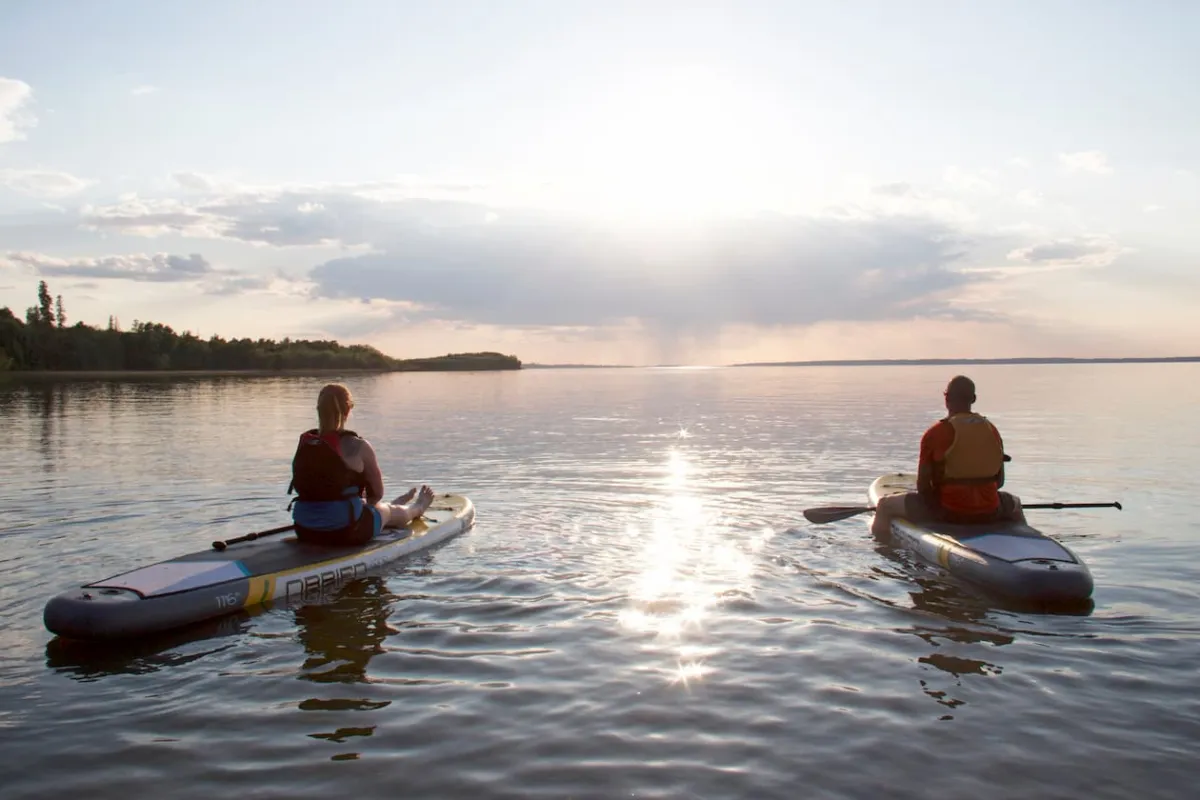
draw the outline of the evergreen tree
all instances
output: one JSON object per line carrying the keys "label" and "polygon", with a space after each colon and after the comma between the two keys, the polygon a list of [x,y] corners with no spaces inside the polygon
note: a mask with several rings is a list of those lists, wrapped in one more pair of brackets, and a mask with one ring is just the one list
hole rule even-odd
{"label": "evergreen tree", "polygon": [[54,317],[52,307],[52,299],[46,281],[43,280],[39,282],[38,292],[39,308],[38,310],[39,320],[42,324],[49,326],[53,324]]}

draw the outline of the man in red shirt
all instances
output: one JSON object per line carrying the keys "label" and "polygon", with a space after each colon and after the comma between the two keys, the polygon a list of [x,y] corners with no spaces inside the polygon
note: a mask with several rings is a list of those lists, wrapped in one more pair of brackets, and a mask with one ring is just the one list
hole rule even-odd
{"label": "man in red shirt", "polygon": [[872,528],[879,535],[889,534],[892,518],[899,517],[916,522],[941,521],[959,523],[990,522],[999,519],[1025,521],[1018,498],[1000,490],[1005,481],[1003,442],[999,432],[989,420],[971,410],[976,400],[974,382],[964,376],[956,376],[948,384],[944,394],[948,416],[931,426],[921,438],[916,491],[882,498],[878,504]]}

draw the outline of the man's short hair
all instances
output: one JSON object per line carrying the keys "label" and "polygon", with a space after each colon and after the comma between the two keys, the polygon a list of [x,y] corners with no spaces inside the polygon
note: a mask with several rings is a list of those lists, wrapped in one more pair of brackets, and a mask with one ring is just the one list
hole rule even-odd
{"label": "man's short hair", "polygon": [[968,402],[973,402],[975,398],[975,385],[973,381],[967,377],[959,374],[951,379],[946,388],[946,397],[952,398]]}

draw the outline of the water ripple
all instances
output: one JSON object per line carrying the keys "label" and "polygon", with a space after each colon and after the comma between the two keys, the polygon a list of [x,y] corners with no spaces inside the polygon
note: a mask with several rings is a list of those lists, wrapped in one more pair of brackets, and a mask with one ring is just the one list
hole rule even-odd
{"label": "water ripple", "polygon": [[[1122,499],[1125,512],[1039,512],[1036,521],[1081,552],[1096,576],[1095,606],[1073,614],[1040,614],[996,602],[870,535],[864,518],[814,527],[799,515],[805,506],[859,503],[876,473],[911,467],[918,433],[939,414],[940,368],[530,371],[512,375],[395,375],[355,379],[357,427],[378,443],[389,488],[425,483],[472,496],[480,513],[475,530],[307,603],[275,605],[125,645],[92,646],[49,638],[39,620],[45,598],[76,583],[207,546],[210,541],[282,524],[289,454],[321,382],[308,378],[92,383],[0,387],[0,406],[14,434],[0,474],[5,513],[0,526],[0,712],[5,798],[58,796],[208,798],[216,794],[538,798],[849,798],[930,796],[1108,798],[1193,796],[1200,707],[1193,685],[1200,647],[1200,531],[1177,477],[1200,465],[1200,449],[1187,434],[1200,389],[1194,364],[980,368],[971,372],[1015,456],[1009,486],[1028,501]],[[228,437],[231,409],[254,425],[257,446],[231,459],[228,448],[184,446]]]}

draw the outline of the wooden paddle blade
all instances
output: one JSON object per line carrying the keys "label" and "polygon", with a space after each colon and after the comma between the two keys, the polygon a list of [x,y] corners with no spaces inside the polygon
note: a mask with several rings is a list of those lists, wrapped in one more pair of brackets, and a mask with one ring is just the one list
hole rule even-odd
{"label": "wooden paddle blade", "polygon": [[815,524],[823,524],[849,518],[861,514],[874,511],[874,507],[852,506],[837,506],[833,507],[822,507],[806,509],[802,512],[806,519]]}

